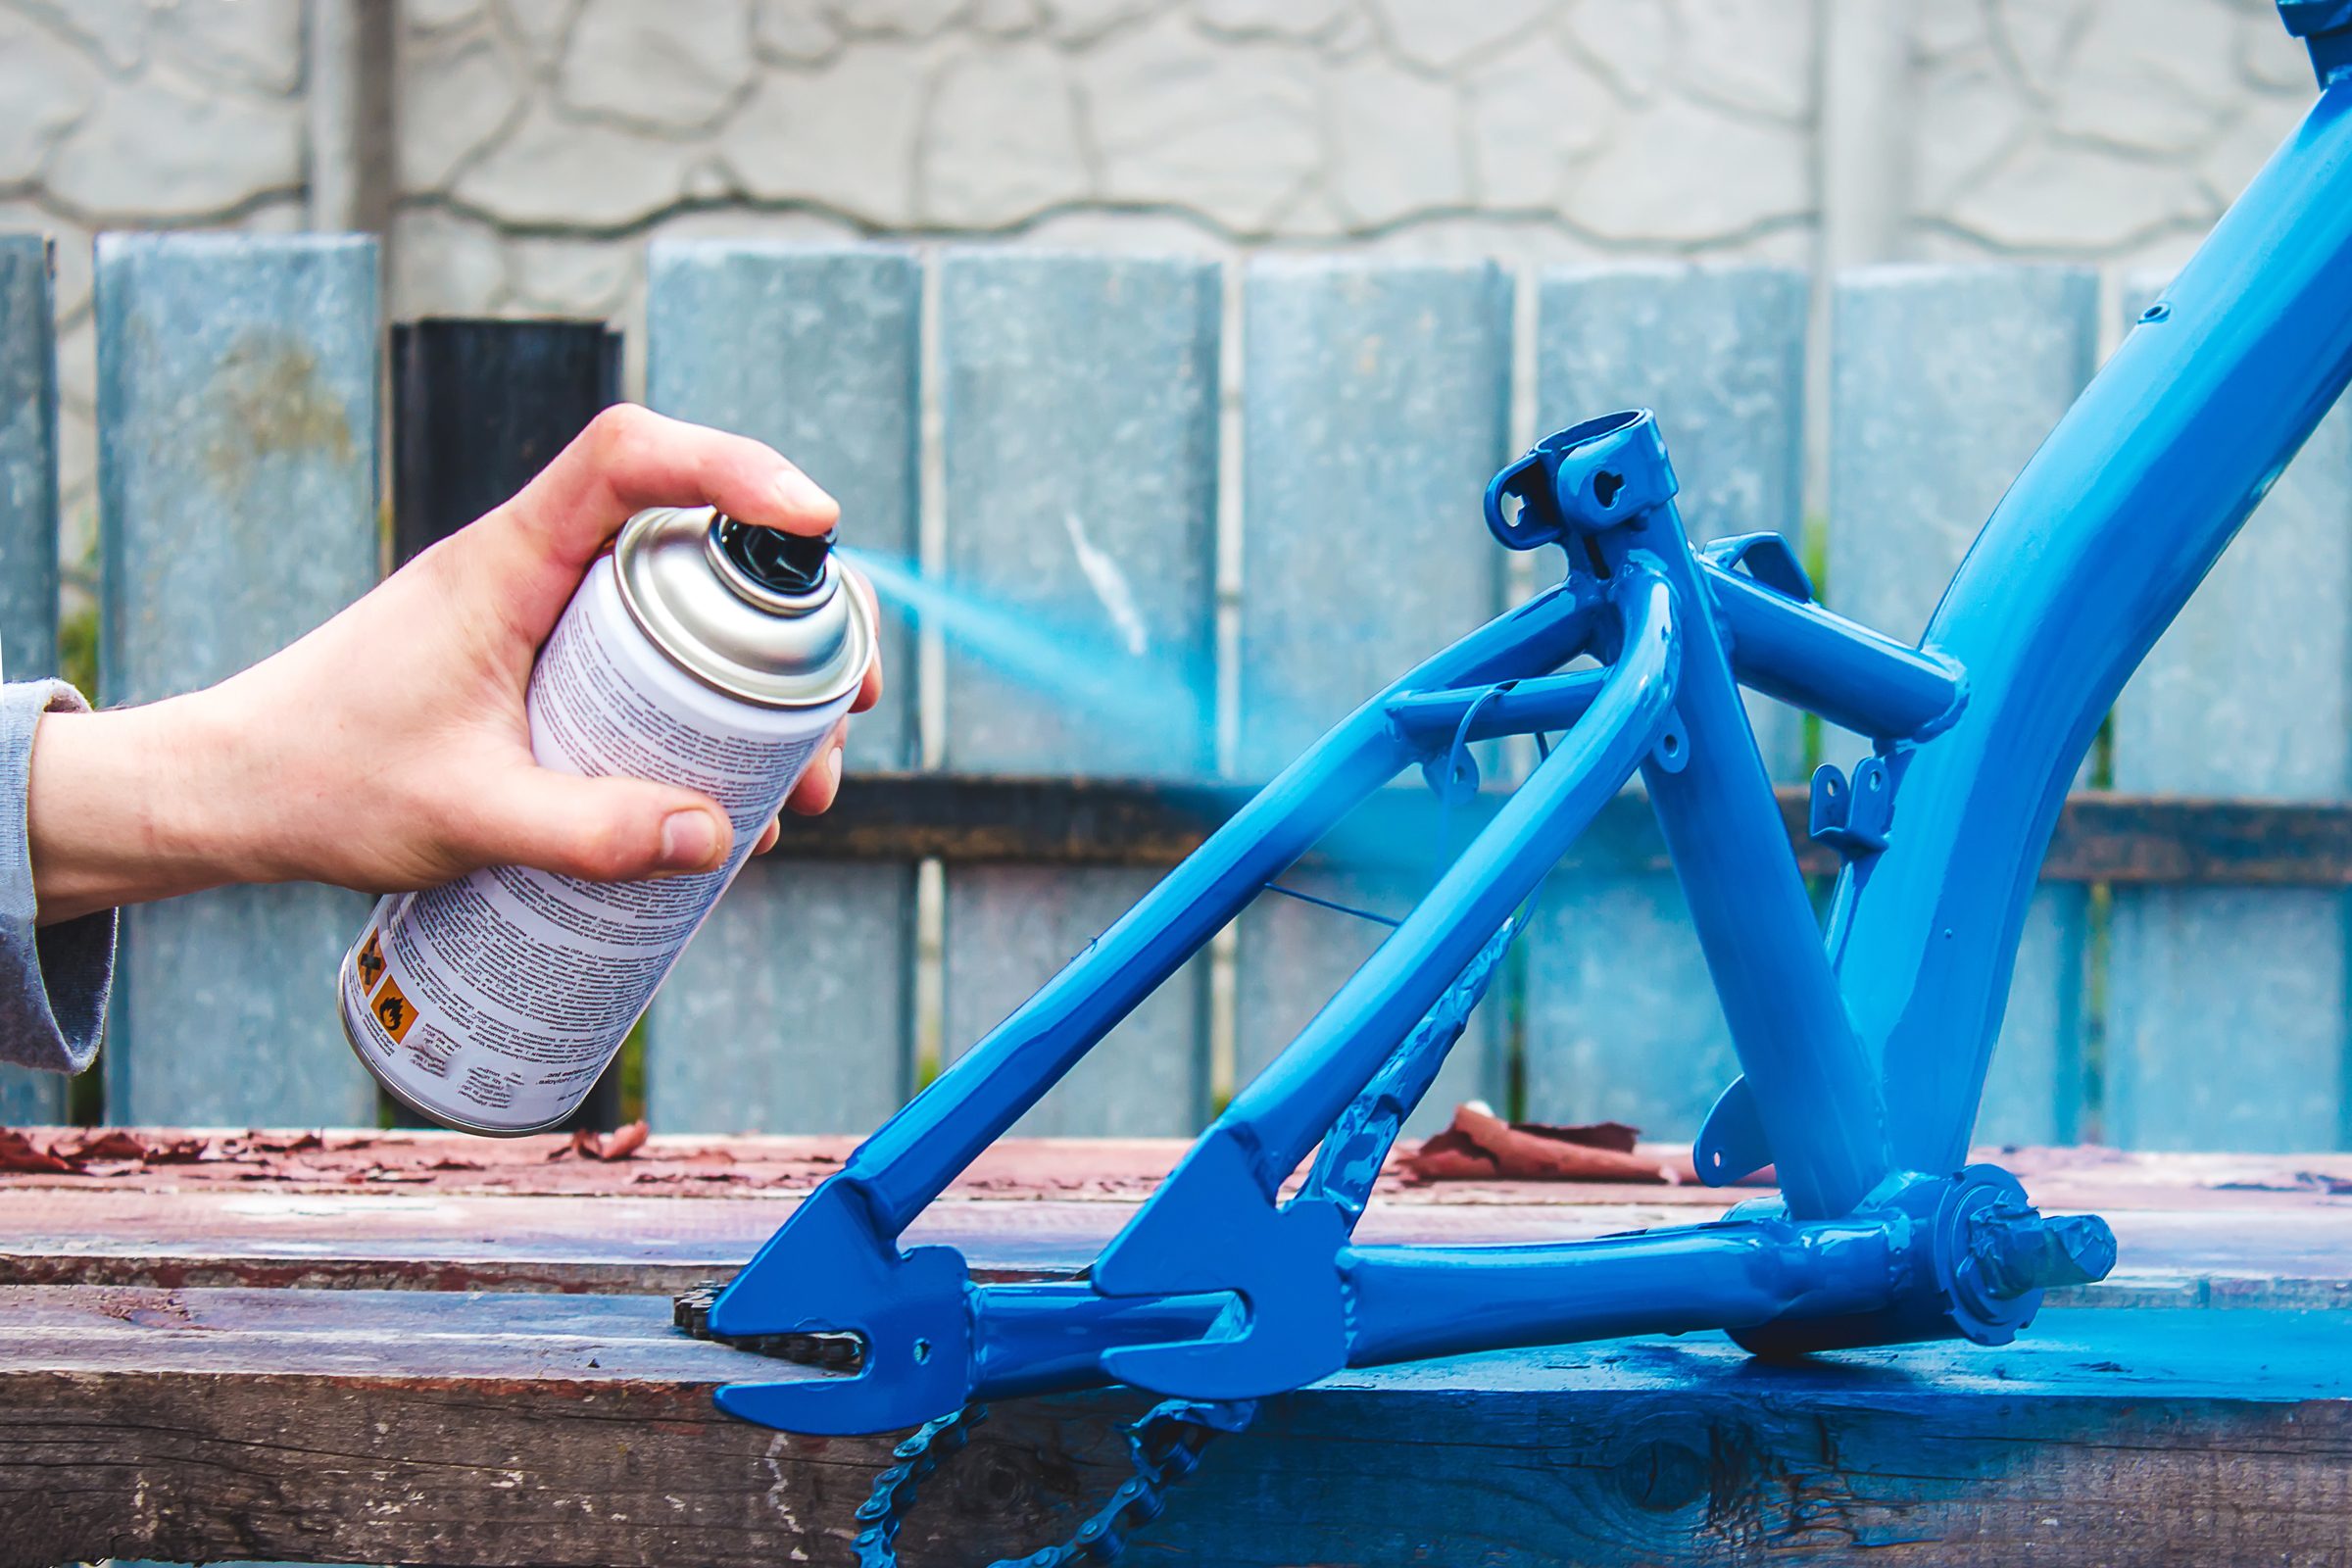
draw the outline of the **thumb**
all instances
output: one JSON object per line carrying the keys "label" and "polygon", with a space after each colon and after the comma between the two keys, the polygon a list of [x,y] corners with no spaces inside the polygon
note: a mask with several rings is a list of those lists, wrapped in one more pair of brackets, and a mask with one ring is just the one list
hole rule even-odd
{"label": "thumb", "polygon": [[699,793],[640,779],[581,776],[530,765],[483,787],[467,855],[481,864],[514,864],[588,880],[614,881],[711,871],[723,863],[731,843],[731,826],[715,803]]}

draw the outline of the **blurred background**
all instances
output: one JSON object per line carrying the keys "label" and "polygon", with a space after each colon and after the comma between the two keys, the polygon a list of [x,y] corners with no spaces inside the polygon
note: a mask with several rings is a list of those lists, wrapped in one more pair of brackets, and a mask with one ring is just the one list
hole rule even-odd
{"label": "blurred background", "polygon": [[64,549],[70,585],[85,585],[95,525],[88,234],[101,228],[364,229],[384,236],[388,319],[442,314],[609,317],[628,332],[625,386],[639,391],[644,241],[662,234],[834,240],[898,236],[1226,255],[1280,247],[1553,262],[1637,257],[1768,260],[1818,269],[1883,261],[2008,258],[2164,266],[2180,261],[2310,100],[2310,66],[2266,0],[0,0],[0,227],[58,234]]}
{"label": "blurred background", "polygon": [[[1913,637],[1987,510],[2100,360],[2313,99],[2311,66],[2268,0],[0,0],[0,236],[53,235],[61,668],[111,702],[186,690],[268,654],[376,580],[383,493],[417,511],[416,454],[480,478],[506,411],[570,418],[531,465],[610,395],[609,326],[622,394],[775,442],[844,497],[854,542],[898,565],[895,697],[852,741],[872,833],[837,852],[855,804],[735,889],[621,1060],[617,1105],[669,1131],[869,1129],[1120,913],[1159,874],[1149,833],[1088,858],[1063,843],[1107,776],[1145,815],[1203,781],[1263,778],[1373,687],[1534,586],[1530,558],[1501,559],[1475,523],[1477,487],[1539,431],[1630,403],[1660,409],[1696,532],[1788,531],[1833,609]],[[1981,1132],[1987,1140],[2256,1149],[2352,1147],[2352,905],[2328,867],[2118,879],[2062,847],[2034,904]],[[2185,799],[2303,805],[2352,809],[2352,416],[2336,416],[2125,694],[2079,782],[2154,802],[2145,838],[2180,862]],[[334,1037],[327,978],[362,910],[348,894],[230,889],[133,914],[106,1068],[67,1108],[79,1119],[364,1123],[381,1108]],[[1688,1134],[1737,1067],[1671,875],[1624,833],[1624,864],[1557,879],[1429,1109],[1480,1094],[1514,1111]],[[1189,1133],[1283,1045],[1376,939],[1374,923],[1264,899],[1023,1125],[1061,1133]],[[540,382],[456,375],[404,399],[402,334],[424,318],[564,318],[593,374],[568,414]],[[24,409],[46,410],[51,311],[38,239],[19,240],[13,341]],[[1307,886],[1376,911],[1418,895],[1427,846],[1396,833],[1412,872],[1343,866]],[[1858,746],[1775,714],[1759,735],[1785,791]],[[90,237],[101,230],[368,233],[233,246],[119,243],[94,308]],[[49,539],[47,428],[16,430],[29,535]],[[0,1077],[0,1112],[39,1120],[55,1088]],[[315,381],[329,391],[281,442],[261,417]],[[110,547],[155,570],[99,582],[102,444]],[[45,563],[0,554],[41,604],[59,598]],[[225,1047],[273,1062],[273,1075],[220,1082]],[[1018,807],[1036,841],[1008,856],[988,835]],[[99,340],[108,321],[112,423],[100,439]]]}

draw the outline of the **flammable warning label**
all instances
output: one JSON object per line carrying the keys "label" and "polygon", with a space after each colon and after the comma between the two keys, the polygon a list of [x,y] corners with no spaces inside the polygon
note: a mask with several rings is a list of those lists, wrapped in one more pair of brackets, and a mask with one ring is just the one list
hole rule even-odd
{"label": "flammable warning label", "polygon": [[371,995],[384,974],[385,964],[381,951],[379,934],[371,927],[363,947],[354,961],[362,996]]}
{"label": "flammable warning label", "polygon": [[387,976],[369,1004],[369,1010],[379,1026],[396,1043],[401,1041],[416,1023],[416,1011],[395,981]]}

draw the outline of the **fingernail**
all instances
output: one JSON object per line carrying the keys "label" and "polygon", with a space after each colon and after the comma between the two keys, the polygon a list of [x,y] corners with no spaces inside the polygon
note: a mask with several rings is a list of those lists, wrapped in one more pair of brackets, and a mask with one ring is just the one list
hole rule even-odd
{"label": "fingernail", "polygon": [[668,814],[662,826],[660,859],[661,867],[667,870],[700,870],[709,868],[718,857],[719,835],[715,824],[709,813],[695,809],[683,809]]}
{"label": "fingernail", "polygon": [[826,764],[834,790],[838,791],[844,773],[844,751],[840,745],[836,745],[829,754]]}
{"label": "fingernail", "polygon": [[798,469],[787,469],[779,476],[775,488],[776,501],[784,513],[795,515],[837,515],[838,504],[821,488]]}

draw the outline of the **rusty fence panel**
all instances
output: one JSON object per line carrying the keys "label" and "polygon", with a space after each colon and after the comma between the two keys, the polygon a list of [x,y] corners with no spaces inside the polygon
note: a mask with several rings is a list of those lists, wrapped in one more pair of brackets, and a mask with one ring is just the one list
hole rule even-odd
{"label": "rusty fence panel", "polygon": [[[366,592],[378,577],[377,245],[366,236],[101,235],[95,260],[102,583],[101,694],[106,703],[146,702],[216,682],[291,642]],[[344,1045],[333,1000],[337,962],[368,910],[361,894],[304,884],[223,889],[125,910],[105,1068],[110,1120],[186,1124],[373,1124],[375,1085]]]}

